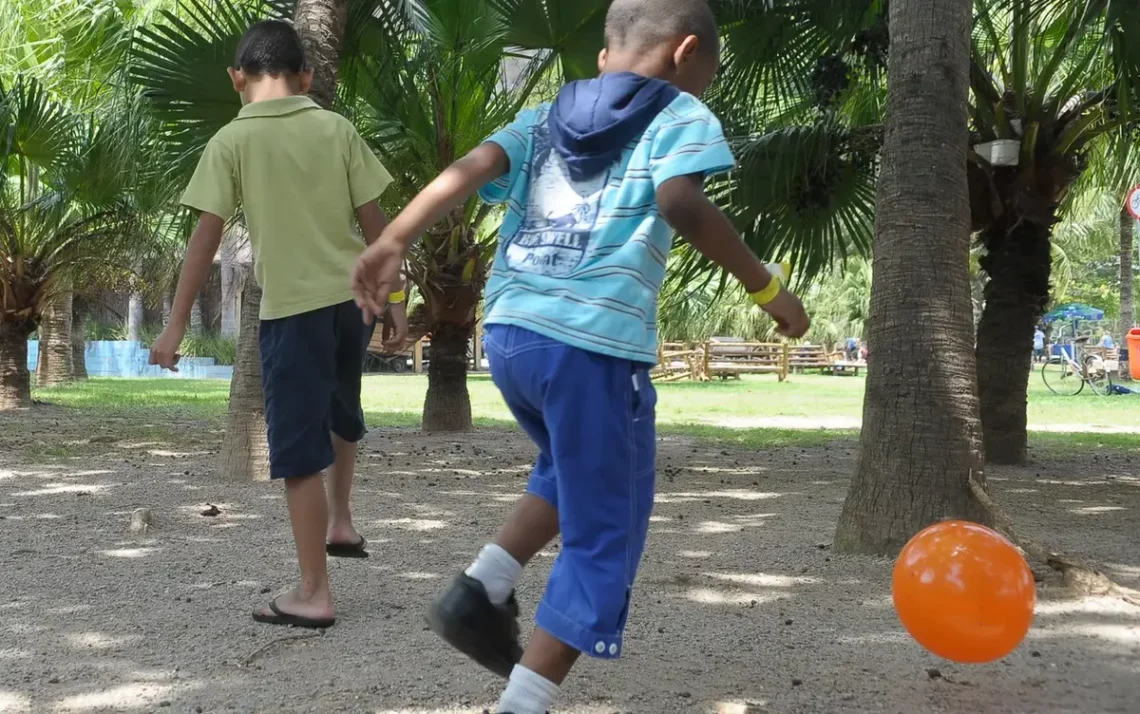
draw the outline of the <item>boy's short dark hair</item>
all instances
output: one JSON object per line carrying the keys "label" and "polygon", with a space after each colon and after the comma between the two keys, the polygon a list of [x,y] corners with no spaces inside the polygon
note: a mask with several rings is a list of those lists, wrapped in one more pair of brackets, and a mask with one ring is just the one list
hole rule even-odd
{"label": "boy's short dark hair", "polygon": [[607,47],[623,47],[646,48],[682,36],[695,35],[699,41],[699,49],[702,54],[719,54],[719,33],[715,15],[706,0],[613,0],[607,15],[605,31]]}
{"label": "boy's short dark hair", "polygon": [[249,75],[300,75],[307,67],[305,51],[298,34],[290,23],[280,20],[264,20],[253,24],[245,33],[239,42],[233,67]]}

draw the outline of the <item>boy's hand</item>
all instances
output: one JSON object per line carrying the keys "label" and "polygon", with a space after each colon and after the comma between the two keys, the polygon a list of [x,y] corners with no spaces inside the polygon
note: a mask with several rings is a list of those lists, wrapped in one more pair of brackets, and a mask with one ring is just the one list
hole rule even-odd
{"label": "boy's hand", "polygon": [[390,304],[383,322],[382,329],[383,346],[387,354],[399,354],[405,347],[408,335],[408,323],[405,303]]}
{"label": "boy's hand", "polygon": [[762,307],[777,323],[777,332],[785,337],[794,338],[800,338],[807,332],[811,325],[811,321],[804,308],[800,299],[786,289],[781,289],[776,298]]}
{"label": "boy's hand", "polygon": [[366,324],[372,324],[376,318],[384,315],[388,305],[388,297],[391,292],[401,289],[402,283],[400,272],[403,264],[404,250],[403,245],[393,240],[387,240],[382,236],[363,252],[357,262],[352,273],[351,286],[357,306],[362,310]]}
{"label": "boy's hand", "polygon": [[185,335],[185,330],[172,324],[167,327],[152,345],[149,360],[149,365],[156,365],[174,372],[179,372],[177,365],[180,359],[178,350]]}

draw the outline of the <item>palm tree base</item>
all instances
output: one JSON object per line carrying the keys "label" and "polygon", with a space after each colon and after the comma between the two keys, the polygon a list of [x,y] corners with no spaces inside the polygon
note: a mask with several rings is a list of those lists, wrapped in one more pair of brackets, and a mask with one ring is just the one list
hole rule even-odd
{"label": "palm tree base", "polygon": [[466,432],[473,428],[470,396],[466,384],[468,370],[467,349],[472,330],[470,326],[458,325],[437,325],[432,333],[430,360],[428,374],[428,388],[424,404],[422,429],[426,432]]}
{"label": "palm tree base", "polygon": [[985,289],[985,304],[978,327],[976,348],[980,405],[986,460],[995,464],[1023,464],[1027,458],[1027,388],[1032,362],[1033,333],[1045,310],[1048,301],[1051,264],[1049,229],[1025,220],[1016,228],[997,239],[983,234],[982,239],[989,251],[982,261],[982,266],[990,277]]}
{"label": "palm tree base", "polygon": [[45,306],[40,323],[40,335],[39,356],[37,368],[37,383],[39,387],[55,387],[74,381],[72,329],[73,293],[63,292],[50,299]]}
{"label": "palm tree base", "polygon": [[0,323],[0,411],[29,408],[32,406],[30,373],[27,367],[28,352],[27,341],[30,331],[24,326],[19,326],[8,323]]}
{"label": "palm tree base", "polygon": [[237,352],[230,394],[228,417],[223,444],[219,457],[219,469],[223,479],[244,482],[269,479],[269,456],[260,365],[259,340],[259,315],[262,292],[256,281],[252,279],[246,283],[242,296],[242,310]]}

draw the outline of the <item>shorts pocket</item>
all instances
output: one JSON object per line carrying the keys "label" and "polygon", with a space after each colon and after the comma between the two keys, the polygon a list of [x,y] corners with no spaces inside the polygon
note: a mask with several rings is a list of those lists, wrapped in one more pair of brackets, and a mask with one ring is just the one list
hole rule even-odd
{"label": "shorts pocket", "polygon": [[655,415],[657,400],[657,392],[650,379],[648,370],[642,367],[635,367],[631,378],[633,383],[632,400],[632,433],[635,455],[635,472],[638,477],[655,475],[656,442]]}

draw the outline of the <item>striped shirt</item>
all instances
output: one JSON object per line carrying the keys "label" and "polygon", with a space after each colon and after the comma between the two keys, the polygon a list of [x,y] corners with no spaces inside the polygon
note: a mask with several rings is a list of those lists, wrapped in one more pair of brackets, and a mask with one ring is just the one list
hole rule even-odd
{"label": "striped shirt", "polygon": [[656,205],[656,187],[675,177],[697,174],[704,176],[729,170],[735,162],[718,120],[698,99],[682,92],[606,171],[581,181],[571,181],[564,159],[552,147],[547,126],[548,104],[519,113],[514,122],[487,139],[503,148],[510,159],[510,172],[484,187],[480,194],[485,202],[506,205],[506,215],[499,233],[499,244],[485,296],[484,323],[519,326],[578,348],[631,361],[655,363],[657,351],[657,300],[665,274],[673,233]]}

